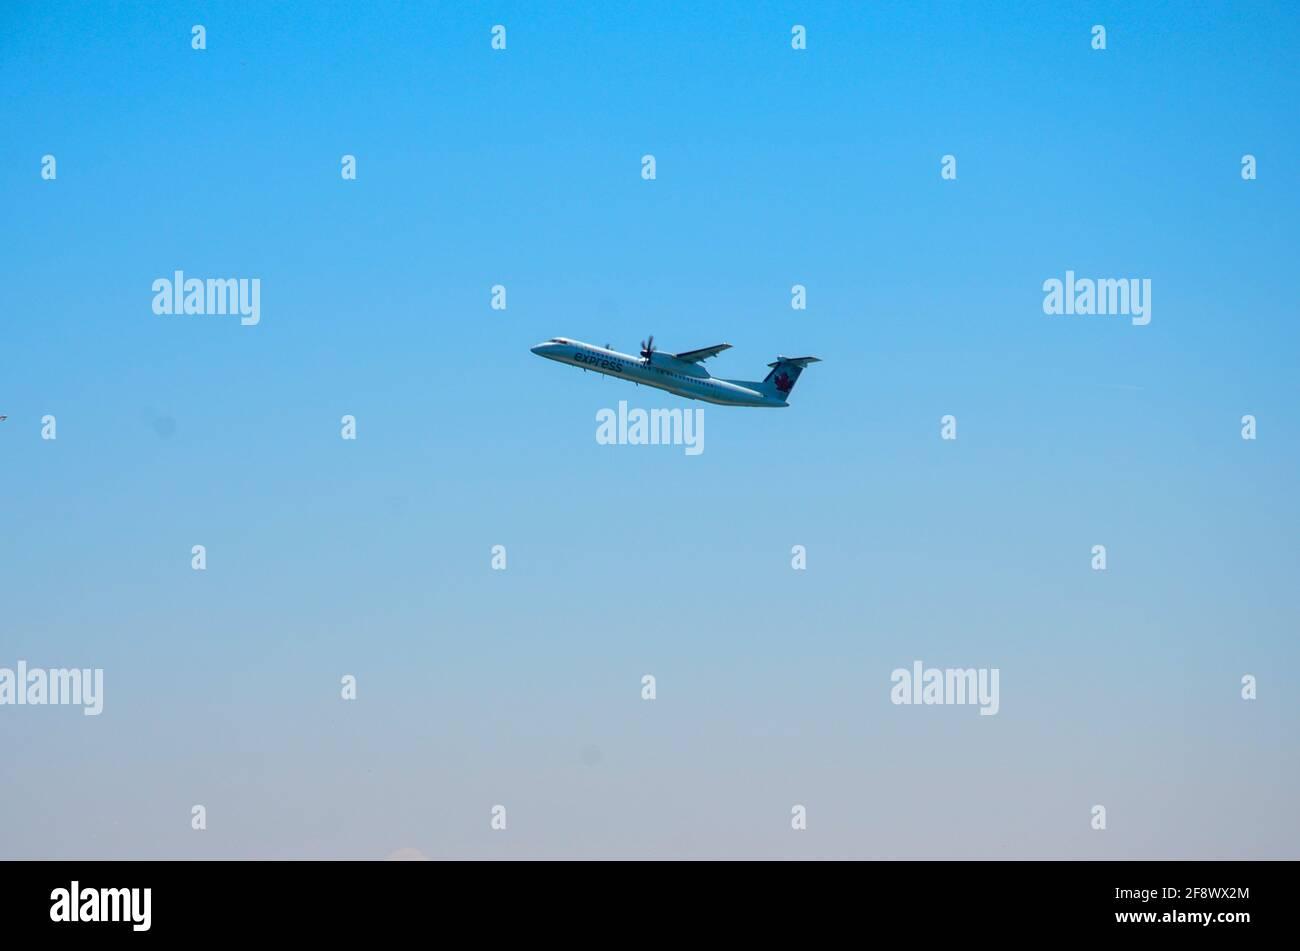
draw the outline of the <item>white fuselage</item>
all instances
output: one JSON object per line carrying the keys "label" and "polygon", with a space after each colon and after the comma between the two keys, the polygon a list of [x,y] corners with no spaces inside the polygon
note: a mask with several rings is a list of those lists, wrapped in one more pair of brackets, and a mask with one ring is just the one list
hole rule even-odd
{"label": "white fuselage", "polygon": [[776,407],[786,407],[786,400],[767,395],[756,388],[759,384],[746,381],[731,381],[712,378],[704,368],[696,363],[677,360],[673,355],[655,352],[649,360],[566,338],[560,338],[531,348],[531,352],[545,358],[640,384],[665,390],[684,397],[726,405]]}

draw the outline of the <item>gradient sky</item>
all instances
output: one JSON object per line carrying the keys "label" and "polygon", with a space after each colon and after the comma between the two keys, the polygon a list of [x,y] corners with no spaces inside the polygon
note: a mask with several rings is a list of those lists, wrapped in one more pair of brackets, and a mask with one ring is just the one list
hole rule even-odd
{"label": "gradient sky", "polygon": [[[0,665],[104,667],[105,711],[0,706],[0,857],[384,857],[403,847],[434,857],[1300,857],[1300,780],[1297,303],[1300,13],[1293,4],[617,3],[51,4],[0,5],[0,258],[4,263],[0,415]],[[649,332],[667,352],[734,343],[708,367],[720,377],[759,379],[777,353],[819,355],[781,412],[705,407],[705,449],[596,445],[595,412],[606,406],[702,406],[537,359],[528,347],[558,334],[633,351]],[[891,705],[889,672],[912,664],[1000,668],[1001,711]],[[1066,273],[1152,280],[1152,322],[1043,315],[1043,281]],[[261,323],[152,314],[153,279],[187,276],[261,278]],[[790,831],[791,804],[807,805],[808,831]],[[1259,700],[1239,699],[1242,674],[1259,677]],[[510,810],[505,834],[488,829],[494,803]],[[341,675],[358,677],[359,700],[339,700]],[[208,807],[208,831],[190,830],[192,804]],[[1090,570],[1092,545],[1108,546],[1108,571]],[[792,284],[808,286],[808,310],[790,309]],[[807,25],[808,50],[789,48],[793,23]],[[508,546],[508,570],[489,570],[494,544]],[[958,440],[939,439],[942,415],[958,417]],[[508,27],[508,50],[489,49],[494,23]],[[338,438],[343,414],[357,416],[357,441]],[[658,700],[639,699],[644,673],[658,677]],[[208,547],[208,570],[190,570],[192,545]],[[340,179],[341,155],[357,156],[358,180]],[[489,309],[495,283],[508,286],[508,310]],[[942,155],[957,156],[958,180],[940,180]],[[642,154],[657,156],[657,181],[640,179]],[[1258,417],[1258,440],[1240,439],[1242,415]],[[1108,50],[1090,48],[1092,24],[1107,26]],[[808,570],[790,569],[792,545],[807,546]],[[192,24],[207,26],[207,50],[190,49]],[[1109,810],[1105,833],[1088,827],[1096,803]],[[57,181],[40,179],[43,154],[57,156]],[[57,416],[58,440],[39,438],[43,415]],[[1245,153],[1258,157],[1258,181],[1240,178]]]}

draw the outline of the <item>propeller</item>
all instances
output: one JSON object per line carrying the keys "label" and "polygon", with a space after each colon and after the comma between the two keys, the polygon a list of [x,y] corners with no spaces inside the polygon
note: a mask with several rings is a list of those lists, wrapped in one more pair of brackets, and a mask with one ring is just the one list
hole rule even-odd
{"label": "propeller", "polygon": [[655,351],[653,334],[651,334],[647,341],[642,341],[641,346],[641,354],[647,367],[651,364],[652,356]]}

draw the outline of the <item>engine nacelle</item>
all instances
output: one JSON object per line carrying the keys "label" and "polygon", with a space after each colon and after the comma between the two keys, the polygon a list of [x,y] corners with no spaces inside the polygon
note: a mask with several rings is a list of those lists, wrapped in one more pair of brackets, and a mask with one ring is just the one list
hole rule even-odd
{"label": "engine nacelle", "polygon": [[703,366],[698,363],[680,360],[670,354],[655,352],[651,360],[651,366],[686,376],[701,379],[708,379],[712,376]]}

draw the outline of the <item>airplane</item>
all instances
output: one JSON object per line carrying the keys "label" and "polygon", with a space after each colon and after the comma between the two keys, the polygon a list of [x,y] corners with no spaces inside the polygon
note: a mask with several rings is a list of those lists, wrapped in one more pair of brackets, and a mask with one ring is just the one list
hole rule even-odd
{"label": "airplane", "polygon": [[661,353],[656,349],[652,335],[641,344],[640,358],[615,351],[607,344],[601,347],[559,336],[532,347],[531,352],[542,357],[614,377],[665,390],[676,395],[723,405],[765,407],[786,407],[789,395],[804,368],[820,359],[815,357],[780,357],[769,365],[770,371],[763,381],[726,380],[713,378],[700,363],[732,347],[726,343],[676,354]]}

